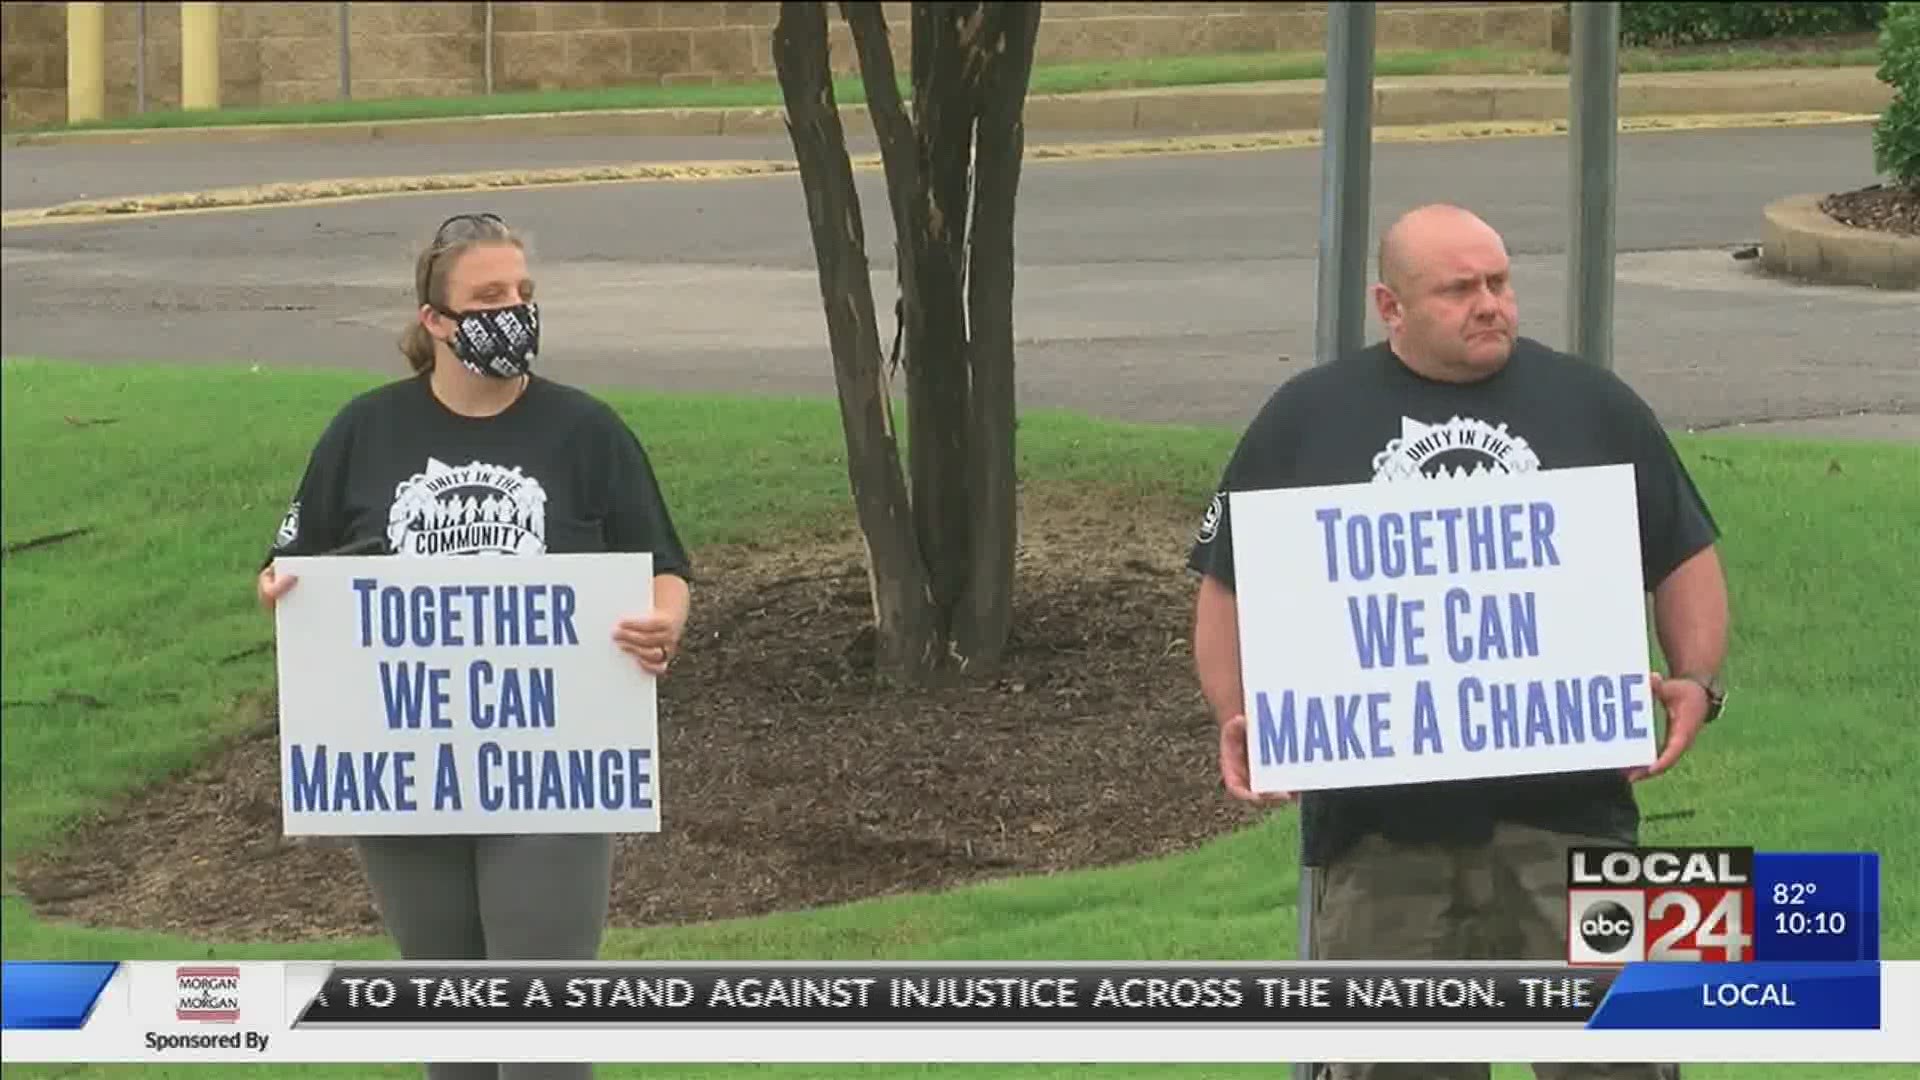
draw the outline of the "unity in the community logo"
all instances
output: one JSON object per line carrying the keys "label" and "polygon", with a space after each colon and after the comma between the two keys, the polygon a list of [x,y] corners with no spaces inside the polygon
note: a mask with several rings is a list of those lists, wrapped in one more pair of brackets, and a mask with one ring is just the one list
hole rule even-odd
{"label": "unity in the community logo", "polygon": [[1454,417],[1441,424],[1428,424],[1402,416],[1401,436],[1391,440],[1373,459],[1374,481],[1385,482],[1419,479],[1440,479],[1493,474],[1514,474],[1538,470],[1541,463],[1525,439],[1508,433],[1505,423],[1495,426],[1473,418]]}
{"label": "unity in the community logo", "polygon": [[538,480],[515,469],[476,462],[453,468],[431,457],[425,470],[398,484],[389,514],[388,537],[392,552],[405,555],[542,554],[545,550],[546,494]]}
{"label": "unity in the community logo", "polygon": [[[1402,416],[1401,433],[1372,458],[1373,482],[1454,478],[1494,474],[1521,474],[1538,470],[1541,463],[1525,438],[1509,433],[1506,424],[1493,425],[1477,419],[1456,416],[1441,424],[1430,424]],[[1225,513],[1225,492],[1215,493],[1195,534],[1198,543],[1210,543],[1218,532]]]}

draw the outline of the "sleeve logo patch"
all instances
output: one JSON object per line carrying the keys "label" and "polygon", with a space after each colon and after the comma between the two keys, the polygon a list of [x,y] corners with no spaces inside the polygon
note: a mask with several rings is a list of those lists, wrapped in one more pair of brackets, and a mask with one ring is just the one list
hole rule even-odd
{"label": "sleeve logo patch", "polygon": [[1224,514],[1224,492],[1217,492],[1213,497],[1203,517],[1196,534],[1197,541],[1202,544],[1209,543],[1215,538]]}
{"label": "sleeve logo patch", "polygon": [[286,548],[295,541],[299,533],[301,503],[296,499],[289,507],[278,527],[275,539],[276,548]]}

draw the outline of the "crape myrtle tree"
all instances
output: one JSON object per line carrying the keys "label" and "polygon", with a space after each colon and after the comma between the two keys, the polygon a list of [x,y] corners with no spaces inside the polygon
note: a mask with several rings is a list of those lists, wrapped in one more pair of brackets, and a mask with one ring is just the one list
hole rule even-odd
{"label": "crape myrtle tree", "polygon": [[[911,685],[932,685],[995,671],[1009,634],[1016,535],[1014,340],[1012,320],[1014,211],[1024,147],[1023,115],[1040,15],[1039,3],[974,2],[912,3],[910,10],[910,101],[903,102],[882,6],[868,1],[837,4],[850,31],[881,156],[894,229],[899,296],[893,358],[882,357],[860,207],[833,85],[826,3],[783,2],[772,48],[805,198],[831,348],[853,500],[865,542],[881,672]],[[891,380],[905,371],[908,464],[902,470]]]}

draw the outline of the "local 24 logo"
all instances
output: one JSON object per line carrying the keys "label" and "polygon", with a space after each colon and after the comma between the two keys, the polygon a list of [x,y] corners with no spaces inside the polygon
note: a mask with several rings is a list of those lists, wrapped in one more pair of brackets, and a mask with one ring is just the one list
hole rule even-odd
{"label": "local 24 logo", "polygon": [[1568,850],[1568,961],[1577,965],[1620,965],[1633,962],[1751,962],[1754,924],[1753,853],[1752,848],[1627,848],[1579,847]]}

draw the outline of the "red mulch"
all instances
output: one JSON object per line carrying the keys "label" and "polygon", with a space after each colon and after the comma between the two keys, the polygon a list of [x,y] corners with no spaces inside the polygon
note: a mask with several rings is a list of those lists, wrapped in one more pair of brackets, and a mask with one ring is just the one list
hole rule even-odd
{"label": "red mulch", "polygon": [[1819,205],[1829,216],[1840,222],[1857,228],[1888,232],[1910,236],[1920,236],[1920,190],[1883,185],[1875,185],[1854,191],[1827,196]]}

